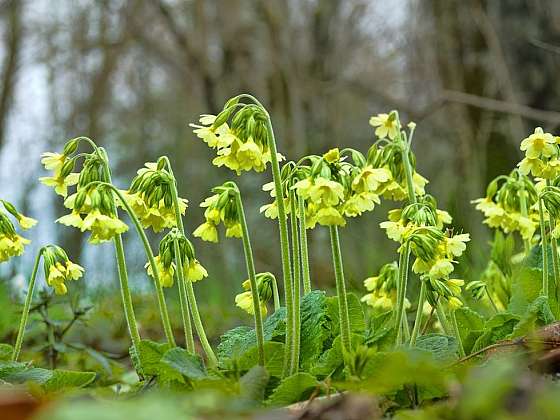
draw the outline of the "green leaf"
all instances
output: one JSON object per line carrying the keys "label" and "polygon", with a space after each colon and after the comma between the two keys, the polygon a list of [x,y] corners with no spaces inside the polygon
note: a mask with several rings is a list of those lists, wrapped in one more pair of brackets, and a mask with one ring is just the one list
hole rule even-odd
{"label": "green leaf", "polygon": [[514,329],[509,338],[515,338],[524,336],[533,331],[537,328],[551,323],[555,321],[554,315],[552,313],[549,306],[549,299],[544,296],[540,296],[533,302],[528,307],[526,312]]}
{"label": "green leaf", "polygon": [[146,376],[156,376],[160,381],[165,382],[175,381],[184,382],[181,374],[162,361],[163,356],[170,348],[169,343],[159,343],[149,340],[142,340],[139,345],[137,350],[138,354],[138,361],[142,369],[142,373]]}
{"label": "green leaf", "polygon": [[161,362],[190,380],[197,380],[207,378],[207,373],[202,360],[198,355],[194,355],[182,348],[176,347],[167,351],[162,357]]}
{"label": "green leaf", "polygon": [[[300,359],[300,365],[303,370],[307,370],[311,365],[317,361],[324,349],[325,343],[330,337],[327,301],[325,292],[315,290],[304,296],[301,303],[301,336]],[[273,376],[274,374],[269,370]]]}
{"label": "green leaf", "polygon": [[453,337],[440,334],[428,334],[418,338],[416,342],[416,348],[429,352],[436,361],[444,363],[450,363],[457,359],[458,344],[456,339]]}
{"label": "green leaf", "polygon": [[[217,349],[217,354],[221,365],[227,363],[228,359],[238,358],[250,348],[256,346],[256,335],[255,330],[246,326],[240,326],[229,331],[222,335],[220,343]],[[285,336],[285,328],[286,308],[281,308],[265,320],[263,324],[264,335],[265,341],[271,341],[277,338]]]}
{"label": "green leaf", "polygon": [[[350,328],[352,333],[363,333],[366,328],[365,318],[361,302],[357,296],[352,293],[348,293],[347,296],[348,308],[350,323]],[[331,319],[331,334],[333,337],[340,334],[339,314],[338,303],[338,296],[327,297],[328,314]]]}
{"label": "green leaf", "polygon": [[54,370],[51,377],[43,384],[43,389],[47,392],[56,392],[64,389],[73,388],[79,388],[84,387],[90,384],[96,379],[96,372],[83,372],[60,370]]}
{"label": "green leaf", "polygon": [[13,348],[12,346],[8,344],[0,343],[0,361],[10,361],[13,353]]}
{"label": "green leaf", "polygon": [[285,406],[302,400],[308,397],[319,386],[319,382],[310,374],[301,372],[285,378],[273,392],[267,401],[267,404],[273,406]]}
{"label": "green leaf", "polygon": [[483,334],[477,339],[472,349],[472,352],[478,351],[487,346],[496,343],[497,341],[504,340],[512,334],[514,328],[521,318],[519,316],[511,313],[506,312],[495,315],[487,321],[486,321]]}
{"label": "green leaf", "polygon": [[241,377],[239,381],[241,397],[250,401],[258,402],[263,401],[266,387],[269,380],[269,374],[265,368],[257,365],[252,367],[245,375]]}
{"label": "green leaf", "polygon": [[[282,374],[284,355],[284,344],[277,342],[264,342],[265,360],[265,367],[270,375],[280,377]],[[238,361],[238,366],[241,371],[249,370],[256,365],[258,358],[258,352],[257,345],[251,348],[240,357]]]}
{"label": "green leaf", "polygon": [[476,340],[483,332],[484,324],[485,322],[482,316],[468,307],[461,307],[455,311],[455,315],[460,335],[465,352],[469,354]]}
{"label": "green leaf", "polygon": [[[342,350],[341,337],[337,336],[334,340],[330,349],[324,352],[313,366],[310,371],[313,375],[321,377],[332,377],[342,373],[344,366],[344,356]],[[352,347],[354,348],[363,343],[363,337],[360,335],[352,334],[351,338],[352,342]]]}

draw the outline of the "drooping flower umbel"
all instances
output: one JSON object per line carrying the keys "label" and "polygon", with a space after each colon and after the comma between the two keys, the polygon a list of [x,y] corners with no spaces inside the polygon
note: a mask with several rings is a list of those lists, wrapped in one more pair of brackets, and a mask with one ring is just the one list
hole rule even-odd
{"label": "drooping flower umbel", "polygon": [[[144,228],[151,228],[156,232],[176,227],[176,216],[174,210],[174,206],[171,183],[176,182],[171,175],[164,167],[164,160],[159,160],[161,164],[150,162],[146,163],[144,168],[139,169],[136,176],[133,180],[129,190],[123,192],[124,197],[142,223]],[[180,214],[184,215],[186,211],[188,200],[179,197],[178,202]]]}
{"label": "drooping flower umbel", "polygon": [[84,270],[81,266],[70,261],[65,251],[61,248],[55,245],[49,245],[43,249],[43,257],[45,277],[48,285],[53,288],[56,294],[61,295],[68,293],[66,283],[68,281],[77,280],[83,276]]}
{"label": "drooping flower umbel", "polygon": [[30,244],[29,240],[23,237],[18,234],[14,225],[8,215],[9,214],[13,216],[21,228],[21,229],[26,230],[34,226],[37,222],[36,220],[25,216],[19,212],[13,204],[5,200],[0,200],[1,203],[8,214],[0,209],[0,263],[8,261],[11,258],[15,256],[19,256],[23,254],[25,245]]}
{"label": "drooping flower umbel", "polygon": [[[275,282],[274,276],[268,272],[256,274],[256,278],[258,287],[258,291],[261,313],[263,317],[267,315],[267,304],[273,296],[273,282]],[[235,302],[237,306],[249,314],[254,315],[253,297],[249,278],[242,283],[242,286],[245,291],[235,296]]]}
{"label": "drooping flower umbel", "polygon": [[[364,280],[364,285],[369,293],[363,296],[361,300],[373,308],[381,311],[393,309],[396,305],[397,301],[398,266],[396,261],[383,265],[379,271],[379,275],[370,277]],[[410,302],[407,299],[405,303],[405,309],[411,306]]]}
{"label": "drooping flower umbel", "polygon": [[[218,116],[208,115],[200,115],[199,124],[190,124],[194,129],[194,133],[205,142],[208,146],[216,151],[216,156],[212,163],[219,167],[224,166],[239,174],[243,171],[252,171],[261,172],[265,170],[267,165],[271,160],[271,153],[268,143],[267,117],[260,106],[253,104],[247,104],[239,103],[238,98],[226,102],[222,111]],[[278,154],[278,160],[282,160],[282,156]]]}
{"label": "drooping flower umbel", "polygon": [[[176,259],[174,243],[176,240],[178,242],[186,280],[193,282],[199,281],[208,276],[206,269],[200,263],[196,258],[195,251],[192,244],[178,229],[174,228],[161,240],[159,247],[159,254],[155,258],[160,276],[160,280],[163,287],[172,287],[174,283],[176,264]],[[153,276],[153,272],[149,263],[146,266],[149,276]]]}

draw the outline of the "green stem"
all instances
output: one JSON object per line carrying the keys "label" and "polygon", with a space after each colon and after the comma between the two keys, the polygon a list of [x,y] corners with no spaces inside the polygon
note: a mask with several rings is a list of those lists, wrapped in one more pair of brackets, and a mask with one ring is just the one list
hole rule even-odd
{"label": "green stem", "polygon": [[170,346],[174,347],[176,346],[170,321],[164,294],[159,275],[159,271],[156,263],[155,262],[155,258],[147,237],[138,218],[121,193],[114,185],[102,182],[94,182],[89,185],[99,184],[97,185],[102,185],[113,190],[114,194],[118,197],[133,223],[142,242],[151,267],[157,294],[159,309],[166,338]]}
{"label": "green stem", "polygon": [[[185,284],[188,298],[188,303],[193,319],[195,328],[204,351],[213,367],[217,365],[217,359],[213,350],[208,340],[201,318],[193,286],[191,281],[187,280]],[[170,185],[176,221],[177,226],[183,235],[186,236],[179,204],[179,196],[177,188],[176,181],[170,162],[167,156],[162,156],[166,163],[167,169],[172,179]]]}
{"label": "green stem", "polygon": [[454,332],[458,343],[459,353],[459,355],[462,359],[466,356],[459,329],[455,314],[455,310],[450,310],[450,315]]}
{"label": "green stem", "polygon": [[[136,320],[128,279],[128,275],[122,235],[118,234],[113,239],[115,250],[121,295],[121,299],[123,304],[123,309],[134,351],[137,354],[141,340]],[[100,155],[104,163],[105,171],[107,175],[107,182],[112,185],[111,169],[110,168],[107,154],[103,148],[98,148],[93,141],[88,138],[83,138],[91,144],[92,144],[97,154]],[[113,201],[113,212],[118,219],[118,211],[116,206]]]}
{"label": "green stem", "polygon": [[418,303],[414,325],[410,340],[410,345],[411,347],[416,344],[416,340],[420,331],[421,323],[422,323],[423,311],[424,304],[426,300],[427,288],[425,281],[421,281],[421,285]]}
{"label": "green stem", "polygon": [[292,249],[294,281],[293,294],[294,299],[293,306],[294,310],[293,315],[294,330],[293,339],[293,348],[290,374],[292,375],[298,372],[299,368],[299,363],[301,324],[300,301],[301,274],[302,272],[301,268],[302,258],[298,228],[296,194],[292,189],[289,194],[290,200],[290,216],[292,240]]}
{"label": "green stem", "polygon": [[304,295],[310,293],[311,291],[310,269],[309,262],[308,244],[306,222],[305,203],[305,199],[299,196],[298,197],[299,228],[299,237],[301,253],[301,257],[303,285],[303,289]]}
{"label": "green stem", "polygon": [[260,366],[264,366],[265,359],[264,346],[264,336],[263,325],[260,301],[253,256],[249,233],[240,193],[237,191],[235,196],[239,218],[242,230],[242,238],[246,263],[246,265],[251,287],[251,292],[253,303],[255,327],[256,333],[258,353],[258,362]]}
{"label": "green stem", "polygon": [[[524,188],[519,191],[520,207],[521,215],[525,217],[528,217],[527,194]],[[524,247],[525,255],[528,255],[531,249],[531,244],[529,239],[524,239]]]}
{"label": "green stem", "polygon": [[490,302],[492,307],[496,314],[500,312],[499,311],[496,304],[495,304],[494,300],[491,295],[489,290],[487,289],[489,288],[485,288],[486,292],[486,294]]}
{"label": "green stem", "polygon": [[439,321],[446,335],[450,335],[451,333],[451,329],[449,325],[449,323],[440,299],[437,303],[436,308],[436,314]]}
{"label": "green stem", "polygon": [[277,154],[277,147],[270,117],[263,106],[262,108],[267,116],[268,144],[271,155],[271,163],[278,213],[278,220],[280,235],[281,257],[282,263],[283,279],[286,307],[286,335],[284,359],[283,370],[283,377],[287,375],[290,369],[291,362],[294,349],[292,339],[294,330],[293,311],[293,280],[291,267],[288,232],[286,213],[283,197],[284,197],[280,169]]}
{"label": "green stem", "polygon": [[34,290],[40,261],[44,250],[42,247],[36,256],[30,280],[22,314],[21,318],[14,348],[12,356],[12,361],[17,361],[20,353],[27,323]]}
{"label": "green stem", "polygon": [[539,214],[540,220],[541,240],[542,252],[543,266],[542,295],[548,297],[548,245],[547,241],[545,221],[544,216],[544,212],[542,199],[539,198]]}
{"label": "green stem", "polygon": [[349,316],[346,289],[340,245],[339,234],[337,226],[329,226],[333,261],[334,266],[336,286],[338,299],[340,330],[342,344],[343,354],[345,356],[350,353],[351,349],[350,323]]}
{"label": "green stem", "polygon": [[193,287],[192,282],[187,280],[185,284],[186,284],[187,295],[192,312],[193,322],[201,343],[201,345],[207,355],[208,361],[211,367],[217,367],[218,361],[212,348],[205,333],[203,325],[201,319]]}
{"label": "green stem", "polygon": [[405,318],[405,304],[408,275],[408,265],[410,250],[409,244],[405,242],[404,247],[401,251],[399,261],[399,272],[397,296],[397,316],[395,325],[397,326],[397,330],[396,345],[401,345],[403,342],[402,335],[403,325],[403,321]]}
{"label": "green stem", "polygon": [[280,308],[280,300],[279,295],[278,286],[276,278],[273,275],[272,278],[273,298],[275,312],[279,310]]}
{"label": "green stem", "polygon": [[187,351],[194,354],[195,352],[195,347],[193,334],[190,313],[188,298],[186,292],[184,270],[182,258],[178,240],[174,239],[174,249],[176,268],[178,286],[182,319],[183,323],[186,347]]}
{"label": "green stem", "polygon": [[[552,260],[553,271],[554,283],[554,290],[558,287],[560,275],[559,269],[558,252],[558,243],[556,237],[555,239],[552,234],[550,236]],[[555,221],[551,220],[551,233],[554,229],[555,225]]]}

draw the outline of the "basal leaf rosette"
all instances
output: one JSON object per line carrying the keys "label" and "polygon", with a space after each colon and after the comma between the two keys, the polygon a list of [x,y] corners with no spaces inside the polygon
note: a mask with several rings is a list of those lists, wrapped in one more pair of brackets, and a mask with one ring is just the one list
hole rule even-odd
{"label": "basal leaf rosette", "polygon": [[31,242],[17,233],[16,228],[9,216],[10,214],[22,230],[27,230],[34,226],[37,222],[36,220],[26,216],[19,212],[13,204],[5,200],[0,200],[5,211],[0,210],[0,263],[5,262],[13,257],[23,255],[25,246]]}

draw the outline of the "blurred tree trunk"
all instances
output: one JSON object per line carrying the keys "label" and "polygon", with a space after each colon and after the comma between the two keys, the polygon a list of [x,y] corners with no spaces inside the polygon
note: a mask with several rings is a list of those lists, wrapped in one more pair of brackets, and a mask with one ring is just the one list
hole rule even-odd
{"label": "blurred tree trunk", "polygon": [[5,26],[4,44],[3,48],[4,52],[4,57],[1,71],[0,90],[0,151],[5,141],[7,122],[14,94],[14,91],[18,73],[18,64],[23,38],[23,27],[22,23],[23,5],[23,0],[8,0],[3,3],[0,6],[4,15],[3,18]]}

